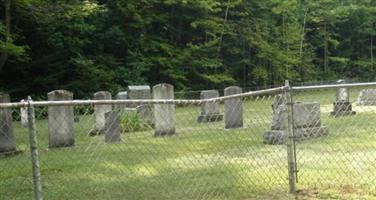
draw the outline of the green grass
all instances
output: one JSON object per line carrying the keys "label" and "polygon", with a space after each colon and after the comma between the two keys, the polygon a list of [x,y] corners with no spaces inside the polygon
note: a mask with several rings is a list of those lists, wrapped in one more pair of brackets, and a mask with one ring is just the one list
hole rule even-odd
{"label": "green grass", "polygon": [[[319,101],[321,105],[321,119],[323,124],[329,127],[329,136],[304,141],[297,144],[298,178],[298,195],[287,195],[288,185],[286,145],[262,145],[262,133],[269,129],[272,113],[271,109],[272,97],[259,98],[244,102],[244,129],[224,130],[224,122],[206,123],[197,124],[196,119],[200,111],[198,106],[176,107],[176,123],[177,135],[169,137],[154,138],[152,129],[138,132],[126,132],[122,134],[122,142],[114,144],[104,144],[104,136],[88,137],[87,134],[93,126],[92,115],[82,115],[80,122],[75,124],[76,146],[71,148],[48,149],[48,129],[46,120],[37,120],[38,136],[44,199],[290,199],[375,199],[376,171],[376,130],[372,126],[376,119],[376,107],[361,107],[353,105],[358,114],[351,117],[333,118],[329,116],[334,95],[334,90],[296,94],[294,99],[298,101]],[[29,199],[33,198],[30,154],[28,148],[28,131],[20,127],[19,122],[13,122],[18,148],[25,152],[12,157],[0,158],[0,199]],[[356,100],[357,91],[352,93],[351,99]]]}

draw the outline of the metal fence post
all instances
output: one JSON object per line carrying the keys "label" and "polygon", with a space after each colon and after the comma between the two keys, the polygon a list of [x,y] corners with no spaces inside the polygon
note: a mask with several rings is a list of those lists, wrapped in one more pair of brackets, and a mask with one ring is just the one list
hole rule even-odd
{"label": "metal fence post", "polygon": [[296,189],[296,166],[295,145],[295,141],[293,119],[293,103],[291,93],[291,88],[287,79],[285,82],[286,91],[285,89],[284,94],[284,100],[286,104],[286,108],[285,110],[287,117],[286,123],[287,135],[288,135],[287,140],[287,146],[288,166],[289,191],[291,193],[295,193]]}
{"label": "metal fence post", "polygon": [[42,200],[42,190],[41,181],[40,168],[38,150],[38,144],[36,132],[35,118],[35,114],[34,107],[31,103],[32,100],[30,96],[28,98],[28,109],[27,107],[28,119],[29,136],[30,148],[32,165],[33,181],[34,187],[34,191],[35,199],[38,200]]}

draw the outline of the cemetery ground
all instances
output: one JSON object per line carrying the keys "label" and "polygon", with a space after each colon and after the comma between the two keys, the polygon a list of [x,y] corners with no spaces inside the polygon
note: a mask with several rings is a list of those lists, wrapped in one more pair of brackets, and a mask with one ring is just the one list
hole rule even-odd
{"label": "cemetery ground", "polygon": [[[262,134],[269,129],[272,114],[271,107],[274,96],[261,97],[244,101],[244,128],[225,131],[223,121],[208,123],[196,123],[200,110],[198,106],[176,106],[176,135],[165,137],[153,137],[154,131],[150,129],[134,132],[125,132],[121,134],[122,142],[112,144],[105,144],[103,135],[89,137],[88,132],[93,128],[94,118],[89,112],[80,115],[80,120],[75,125],[75,147],[54,149],[48,149],[48,133],[47,120],[42,118],[36,120],[44,199],[114,199],[193,199],[199,197],[210,199],[337,199],[376,199],[376,192],[371,186],[376,185],[376,169],[375,165],[376,145],[376,136],[373,124],[376,120],[376,109],[371,106],[357,106],[355,102],[359,91],[351,91],[351,99],[356,115],[336,118],[330,116],[335,90],[329,90],[297,94],[295,101],[318,101],[321,105],[321,120],[329,129],[328,136],[301,141],[296,144],[298,175],[298,195],[287,195],[288,187],[286,145],[263,145]],[[29,199],[33,197],[30,157],[28,142],[28,130],[21,127],[20,122],[14,122],[14,130],[18,148],[24,152],[18,155],[0,158],[0,194],[15,199]],[[223,104],[220,109],[223,113]]]}

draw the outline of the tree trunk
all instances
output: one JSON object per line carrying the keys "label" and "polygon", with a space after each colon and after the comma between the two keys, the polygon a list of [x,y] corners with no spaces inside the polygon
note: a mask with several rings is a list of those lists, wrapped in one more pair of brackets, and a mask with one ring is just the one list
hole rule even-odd
{"label": "tree trunk", "polygon": [[[5,8],[5,24],[6,28],[5,33],[5,42],[8,42],[9,40],[10,35],[11,21],[11,0],[4,0]],[[2,52],[0,56],[0,72],[2,71],[5,64],[8,58],[8,53],[6,52]]]}
{"label": "tree trunk", "polygon": [[[221,48],[222,44],[223,36],[225,32],[225,26],[227,21],[228,15],[229,10],[230,0],[227,1],[227,5],[226,7],[224,19],[223,23],[223,27],[219,40],[219,42],[217,51],[218,55],[217,53],[217,58],[219,58]],[[217,71],[217,67],[214,68],[214,73],[218,72]]]}
{"label": "tree trunk", "polygon": [[373,35],[371,35],[370,40],[370,50],[371,64],[371,68],[373,69],[374,56],[373,53]]}
{"label": "tree trunk", "polygon": [[328,69],[328,37],[327,28],[327,24],[328,23],[324,22],[324,72],[326,73]]}

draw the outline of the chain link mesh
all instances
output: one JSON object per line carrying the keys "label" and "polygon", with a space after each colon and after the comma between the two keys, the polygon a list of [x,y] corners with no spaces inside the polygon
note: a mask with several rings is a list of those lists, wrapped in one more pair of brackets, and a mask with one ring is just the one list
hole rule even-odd
{"label": "chain link mesh", "polygon": [[[45,106],[35,106],[35,113],[43,193],[44,199],[193,199],[243,199],[276,196],[287,196],[286,190],[288,183],[286,147],[282,145],[263,145],[263,133],[270,128],[272,116],[271,104],[274,100],[274,95],[239,98],[225,109],[225,100],[215,102],[177,103],[169,104],[141,103],[131,107],[127,104],[83,105]],[[2,158],[1,189],[4,195],[22,199],[32,197],[32,186],[30,160],[27,129],[21,127],[19,119],[15,119],[14,130],[17,140],[17,147],[26,151],[15,157]],[[235,115],[242,111],[242,125],[231,127],[232,120],[226,129],[225,112]],[[155,130],[158,126],[154,115],[160,118],[157,122],[165,126],[171,126],[171,120],[174,121],[174,132],[166,135],[158,135]],[[159,105],[174,106],[173,112],[156,114],[154,108]],[[210,109],[204,116],[211,120],[200,122],[198,117],[203,114],[203,109]],[[98,107],[107,107],[114,116],[97,111]],[[95,129],[102,129],[96,134],[89,134]],[[120,131],[120,141],[117,137],[116,131]],[[213,106],[217,109],[218,113],[213,113]],[[22,189],[29,192],[16,192]],[[27,183],[20,184],[21,180]]]}
{"label": "chain link mesh", "polygon": [[[291,95],[293,103],[290,110],[286,93],[281,92],[259,95],[245,95],[206,101],[174,101],[157,103],[152,100],[135,101],[131,103],[109,100],[102,104],[78,103],[74,101],[63,105],[51,105],[49,101],[41,102],[34,107],[43,195],[44,199],[287,199],[299,197],[303,198],[372,199],[376,196],[374,192],[375,186],[376,137],[373,123],[376,119],[376,92],[370,86],[332,89],[304,89],[292,88]],[[25,111],[14,105],[9,108],[0,108],[0,129],[3,142],[5,136],[9,137],[9,127],[11,127],[16,150],[0,154],[0,196],[9,199],[33,199],[33,182],[28,129],[25,124]],[[294,148],[296,155],[297,191],[295,195],[288,195],[289,183],[288,158],[286,145],[290,139],[294,140]],[[292,139],[288,135],[289,116],[292,120]]]}
{"label": "chain link mesh", "polygon": [[[375,177],[376,145],[375,123],[376,117],[376,93],[368,87],[355,87],[346,89],[345,88],[335,89],[305,90],[294,92],[294,102],[310,102],[320,106],[319,113],[315,121],[316,127],[327,130],[327,135],[321,137],[311,138],[296,143],[298,174],[298,184],[303,193],[323,198],[344,199],[376,199],[375,189],[376,181]],[[312,114],[317,113],[317,109],[306,107],[306,112]],[[312,130],[311,133],[316,134]]]}

